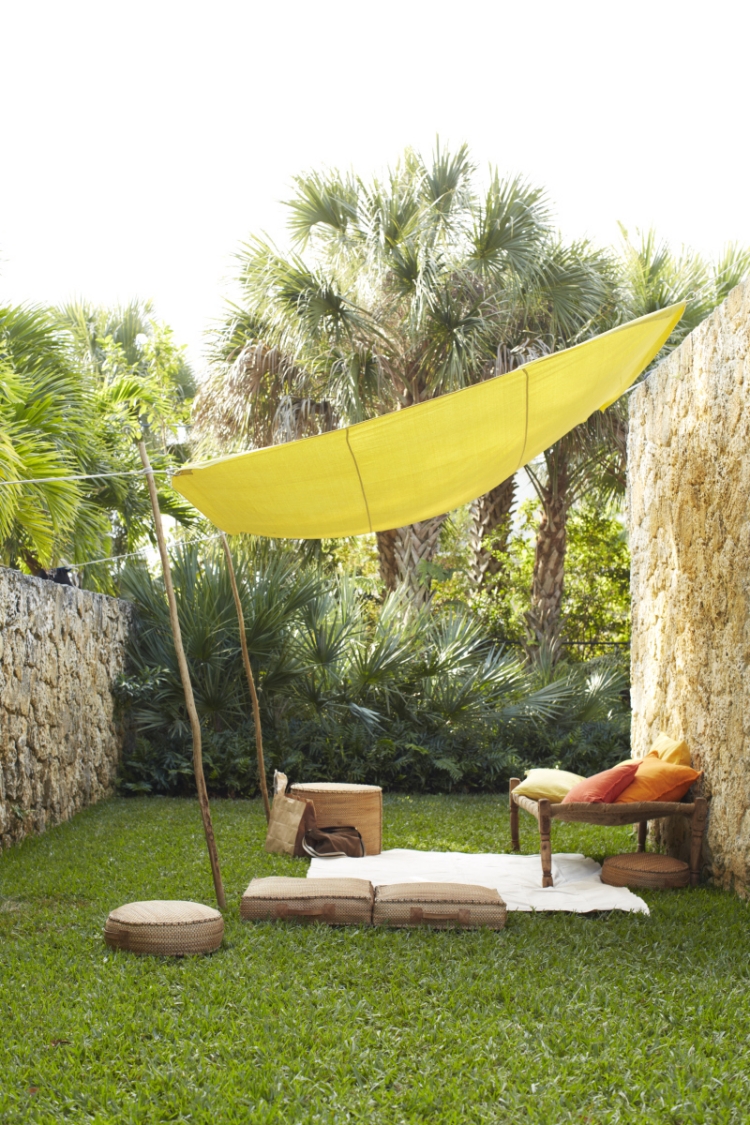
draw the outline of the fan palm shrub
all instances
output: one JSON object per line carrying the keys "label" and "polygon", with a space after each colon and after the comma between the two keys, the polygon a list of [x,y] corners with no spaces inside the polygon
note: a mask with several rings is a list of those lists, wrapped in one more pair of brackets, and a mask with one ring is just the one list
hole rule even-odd
{"label": "fan palm shrub", "polygon": [[[583,722],[605,720],[621,710],[622,677],[559,672],[542,680],[513,655],[487,641],[479,626],[463,612],[417,612],[403,592],[390,595],[375,613],[350,578],[331,576],[315,565],[301,566],[298,552],[281,545],[246,541],[235,548],[237,576],[253,670],[258,687],[268,764],[309,779],[368,781],[403,789],[492,788],[520,766],[518,747],[530,747],[537,733],[537,756],[549,756],[543,746]],[[172,564],[182,632],[204,734],[207,779],[216,791],[253,794],[257,784],[250,706],[243,674],[232,593],[220,553],[210,545],[187,544],[174,548]],[[189,729],[161,581],[141,566],[127,568],[122,585],[139,606],[140,628],[131,645],[131,673],[120,682],[120,697],[131,706],[139,740],[125,767],[124,786],[137,790],[174,792],[191,786]]]}

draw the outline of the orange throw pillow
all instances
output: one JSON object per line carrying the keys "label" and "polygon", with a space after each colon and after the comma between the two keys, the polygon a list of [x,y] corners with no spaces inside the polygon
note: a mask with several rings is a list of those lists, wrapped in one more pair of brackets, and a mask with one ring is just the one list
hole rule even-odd
{"label": "orange throw pillow", "polygon": [[634,760],[630,762],[623,762],[614,767],[582,780],[572,787],[563,799],[562,803],[580,802],[585,803],[612,803],[633,782],[640,765],[640,761]]}
{"label": "orange throw pillow", "polygon": [[698,778],[702,776],[702,771],[696,771],[689,767],[666,762],[655,756],[649,756],[639,761],[637,772],[633,781],[617,798],[615,803],[627,803],[651,801],[679,801]]}

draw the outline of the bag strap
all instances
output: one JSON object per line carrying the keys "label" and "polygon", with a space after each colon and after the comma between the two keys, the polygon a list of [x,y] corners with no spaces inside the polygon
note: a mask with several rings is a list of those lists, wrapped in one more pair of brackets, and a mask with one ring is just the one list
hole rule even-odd
{"label": "bag strap", "polygon": [[340,851],[323,853],[318,851],[307,842],[307,833],[302,841],[302,846],[305,852],[310,856],[314,858],[329,859],[340,857],[347,857],[347,853]]}

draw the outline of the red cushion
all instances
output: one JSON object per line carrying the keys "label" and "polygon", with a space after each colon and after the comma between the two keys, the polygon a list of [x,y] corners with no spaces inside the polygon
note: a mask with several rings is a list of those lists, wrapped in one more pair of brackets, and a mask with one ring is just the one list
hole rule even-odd
{"label": "red cushion", "polygon": [[640,764],[638,760],[630,762],[623,762],[614,767],[582,780],[572,787],[563,799],[563,803],[613,803],[616,799],[633,781]]}

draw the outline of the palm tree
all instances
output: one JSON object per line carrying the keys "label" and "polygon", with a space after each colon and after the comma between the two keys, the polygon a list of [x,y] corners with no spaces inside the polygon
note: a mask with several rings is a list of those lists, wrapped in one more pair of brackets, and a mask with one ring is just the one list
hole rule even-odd
{"label": "palm tree", "polygon": [[652,366],[676,346],[724,300],[733,288],[750,274],[750,248],[743,248],[735,243],[728,244],[716,262],[710,263],[694,251],[684,248],[677,255],[665,241],[658,241],[654,231],[636,232],[639,240],[637,246],[632,242],[626,229],[621,225],[622,241],[621,256],[622,283],[620,297],[628,318],[640,316],[683,300],[687,302],[685,313],[664,347],[664,351],[654,360]]}
{"label": "palm tree", "polygon": [[[74,564],[134,549],[151,530],[149,502],[138,474],[141,468],[133,438],[150,426],[155,465],[162,469],[175,450],[158,449],[164,426],[174,424],[181,392],[171,385],[175,358],[170,358],[168,334],[152,333],[153,356],[147,355],[140,373],[127,358],[124,340],[115,342],[111,333],[102,342],[101,361],[96,365],[59,312],[37,308],[9,307],[0,310],[0,557],[6,566],[22,566],[39,576],[63,560]],[[160,490],[163,511],[190,523],[195,517],[189,506],[167,489]],[[112,574],[104,565],[84,570],[86,584],[114,593]],[[132,470],[132,476],[109,476]],[[54,479],[86,476],[86,480]]]}
{"label": "palm tree", "polygon": [[[188,421],[189,402],[195,390],[195,379],[182,349],[175,344],[170,329],[155,318],[151,302],[134,300],[123,306],[95,306],[82,302],[71,302],[57,312],[64,331],[72,361],[85,373],[91,386],[97,415],[100,459],[137,471],[141,464],[133,440],[142,433],[149,447],[153,464],[159,467],[183,460],[186,454],[180,441],[179,427]],[[118,555],[134,550],[144,539],[153,535],[150,503],[136,471],[132,476],[102,480],[95,502],[107,513],[112,554]],[[197,519],[190,507],[168,487],[158,488],[160,511],[188,527]],[[102,580],[103,570],[98,575],[87,572],[88,579]]]}
{"label": "palm tree", "polygon": [[[572,506],[590,492],[599,492],[604,500],[624,493],[626,468],[627,410],[623,398],[602,414],[598,413],[546,451],[536,464],[526,468],[541,503],[542,515],[538,531],[528,624],[533,647],[544,645],[555,659],[560,653],[560,620],[565,568],[567,516]],[[623,227],[623,246],[618,263],[602,255],[587,256],[601,282],[600,304],[576,336],[574,320],[555,340],[555,348],[568,346],[584,337],[684,300],[688,303],[683,318],[653,363],[657,362],[684,339],[750,271],[750,252],[731,243],[716,263],[710,265],[689,249],[677,255],[651,231],[641,235],[639,245],[633,245]]]}
{"label": "palm tree", "polygon": [[[571,506],[588,491],[594,481],[620,452],[610,422],[596,415],[586,423],[576,428],[543,453],[536,463],[526,466],[526,472],[540,501],[542,514],[538,529],[528,622],[533,647],[544,642],[555,659],[559,653],[559,628],[564,579],[567,516]],[[559,294],[555,305],[544,299],[544,286],[539,287],[537,306],[531,311],[529,330],[537,354],[549,353],[569,347],[610,327],[616,319],[616,267],[610,256],[584,241],[566,247],[559,244],[556,254],[550,255],[548,267],[554,281],[568,292]]]}
{"label": "palm tree", "polygon": [[598,491],[608,499],[612,488],[611,484],[623,470],[624,447],[622,443],[624,436],[614,417],[592,418],[566,435],[542,454],[537,463],[527,466],[526,470],[541,503],[541,517],[537,534],[529,612],[526,616],[532,651],[544,646],[554,662],[561,653],[560,627],[567,544],[567,521],[571,508],[591,492]]}
{"label": "palm tree", "polygon": [[[258,443],[355,422],[388,410],[404,408],[511,369],[539,350],[538,321],[544,309],[554,328],[575,324],[576,332],[590,314],[591,299],[576,288],[590,285],[589,270],[581,270],[576,253],[553,237],[544,193],[518,178],[502,180],[495,172],[481,200],[473,189],[474,168],[464,145],[454,156],[438,148],[429,164],[409,150],[385,179],[368,182],[335,172],[298,177],[289,207],[295,251],[287,255],[263,240],[253,240],[240,254],[243,301],[217,336],[214,374],[199,397],[196,416],[199,425],[216,440]],[[444,515],[408,527],[378,532],[381,574],[388,589],[405,580],[417,602],[426,599],[424,565],[434,556]],[[480,580],[492,566],[485,542],[507,519],[514,497],[514,485],[506,482],[474,505],[476,572]]]}
{"label": "palm tree", "polygon": [[[68,364],[63,341],[51,317],[41,309],[10,307],[0,309],[0,482],[69,477],[77,470],[75,447],[84,448],[89,444],[88,404],[77,371]],[[32,574],[40,574],[55,558],[57,545],[73,530],[82,499],[81,488],[73,481],[55,479],[40,483],[22,484],[0,483],[0,556],[5,565],[16,566],[21,561]]]}
{"label": "palm tree", "polygon": [[59,310],[59,318],[70,339],[76,359],[101,381],[105,380],[107,371],[115,365],[126,368],[146,381],[161,377],[169,400],[187,401],[195,395],[195,377],[182,349],[174,344],[170,329],[155,318],[153,302],[134,299],[125,305],[96,306],[84,301],[70,301]]}

